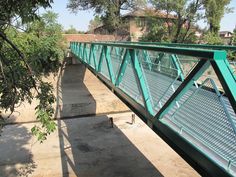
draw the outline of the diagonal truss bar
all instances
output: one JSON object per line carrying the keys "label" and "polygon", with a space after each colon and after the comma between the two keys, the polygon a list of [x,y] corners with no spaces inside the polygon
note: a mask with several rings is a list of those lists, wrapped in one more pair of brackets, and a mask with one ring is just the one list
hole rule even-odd
{"label": "diagonal truss bar", "polygon": [[81,43],[79,43],[79,57],[82,59],[83,46],[83,44]]}
{"label": "diagonal truss bar", "polygon": [[91,62],[92,57],[93,59],[93,54],[92,54],[94,49],[94,45],[92,44],[90,45],[89,54],[88,63],[90,66]]}
{"label": "diagonal truss bar", "polygon": [[148,52],[149,51],[143,50],[142,49],[145,62],[148,64],[148,68],[151,72],[152,68],[152,63],[150,57],[148,53]]}
{"label": "diagonal truss bar", "polygon": [[124,56],[122,60],[121,66],[120,66],[118,74],[116,79],[115,86],[119,86],[119,85],[121,82],[125,72],[126,68],[128,64],[128,60],[130,55],[129,52],[129,50],[126,50]]}
{"label": "diagonal truss bar", "polygon": [[210,62],[206,60],[200,60],[199,62],[192,71],[182,83],[174,93],[168,100],[165,104],[155,116],[154,119],[157,120],[162,118],[164,114],[165,114],[173,107],[176,102],[177,101],[191,88],[194,83],[194,81],[198,79],[205,71],[209,66],[210,64]]}
{"label": "diagonal truss bar", "polygon": [[184,79],[184,75],[182,70],[181,65],[177,56],[177,55],[172,54],[171,57],[172,60],[174,65],[178,72],[178,76],[179,76],[181,81],[185,80]]}
{"label": "diagonal truss bar", "polygon": [[99,59],[97,70],[99,72],[101,72],[102,63],[104,54],[104,46],[102,46],[102,47]]}
{"label": "diagonal truss bar", "polygon": [[139,62],[135,51],[134,49],[129,49],[130,56],[132,65],[135,72],[136,80],[136,81],[141,89],[142,96],[145,103],[145,106],[148,112],[152,115],[154,114],[152,106],[151,99],[147,86],[144,79],[144,75],[143,73]]}
{"label": "diagonal truss bar", "polygon": [[84,43],[83,45],[83,49],[82,60],[86,62],[85,55],[86,49],[86,45],[88,44]]}
{"label": "diagonal truss bar", "polygon": [[227,65],[224,60],[212,60],[211,63],[215,72],[218,77],[223,88],[230,102],[235,113],[236,113],[236,89],[235,84],[236,86],[236,81],[234,76],[233,74]]}
{"label": "diagonal truss bar", "polygon": [[113,84],[115,84],[115,79],[112,65],[111,61],[111,57],[107,46],[104,46],[105,57],[107,65],[107,66],[109,73],[110,79]]}
{"label": "diagonal truss bar", "polygon": [[[116,79],[116,85],[122,78],[122,73],[124,73],[127,65],[126,61],[132,61],[131,63],[134,70],[135,78],[141,91],[143,97],[145,101],[145,107],[144,107],[109,80],[102,73],[98,73],[98,70],[92,68],[90,64],[86,63],[83,58],[78,56],[77,51],[78,46],[76,42],[71,45],[73,54],[84,64],[109,88],[124,102],[144,121],[151,126],[154,131],[178,153],[193,167],[203,176],[232,176],[230,166],[225,168],[208,156],[208,154],[201,151],[187,139],[175,131],[170,126],[160,119],[176,102],[193,84],[203,73],[211,63],[217,74],[228,97],[230,97],[229,93],[233,91],[230,102],[233,108],[235,108],[235,86],[235,78],[231,75],[229,81],[227,75],[230,75],[229,68],[227,65],[226,56],[224,51],[219,51],[207,50],[205,51],[201,50],[181,48],[175,49],[172,47],[163,47],[143,46],[139,45],[135,46],[123,44],[101,43],[92,43],[96,46],[101,46],[102,51],[94,57],[97,61],[101,71],[101,64],[106,56],[107,51],[104,50],[104,46],[112,46],[121,49],[126,49],[126,53],[123,57],[122,63],[119,69],[119,73]],[[142,75],[142,70],[135,51],[136,49],[156,51],[166,53],[184,54],[185,55],[192,56],[200,58],[200,61],[185,79],[180,86],[166,103],[155,117],[151,114],[147,108],[146,104],[145,93],[149,92],[143,92],[142,85],[147,89],[147,85],[145,85],[145,81]],[[84,48],[82,46],[81,52],[82,54]],[[221,65],[225,65],[222,68]]]}
{"label": "diagonal truss bar", "polygon": [[97,62],[95,52],[97,52],[98,48],[98,46],[94,46],[94,49],[92,54],[93,56],[94,63],[94,67],[97,72],[98,69]]}

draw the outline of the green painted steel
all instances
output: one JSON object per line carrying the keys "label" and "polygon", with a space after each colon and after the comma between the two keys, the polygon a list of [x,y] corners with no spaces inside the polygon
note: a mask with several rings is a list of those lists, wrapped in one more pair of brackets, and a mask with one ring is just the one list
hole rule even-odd
{"label": "green painted steel", "polygon": [[217,75],[218,76],[221,83],[230,102],[235,113],[236,113],[236,84],[235,86],[236,81],[234,76],[230,69],[229,70],[228,64],[225,63],[228,61],[222,61],[214,60],[216,61],[211,61],[213,67]]}
{"label": "green painted steel", "polygon": [[91,64],[91,61],[93,57],[94,47],[94,45],[92,43],[90,47],[89,57],[88,64]]}
{"label": "green painted steel", "polygon": [[146,83],[144,79],[144,73],[142,72],[140,64],[137,57],[136,53],[134,49],[129,49],[129,51],[131,62],[135,72],[136,78],[136,80],[140,88],[141,88],[142,94],[143,99],[145,103],[145,106],[149,114],[150,113],[152,116],[154,113],[152,107],[151,101],[150,94],[148,91]]}
{"label": "green painted steel", "polygon": [[152,63],[149,55],[147,51],[143,50],[142,49],[143,53],[143,57],[144,55],[145,62],[147,62],[149,70],[152,70]]}
{"label": "green painted steel", "polygon": [[104,50],[103,50],[105,54],[104,53],[105,57],[107,66],[109,73],[110,79],[113,84],[115,84],[115,79],[112,65],[111,61],[111,57],[109,53],[109,50],[107,46],[104,46]]}
{"label": "green painted steel", "polygon": [[[73,54],[93,72],[127,104],[146,122],[151,122],[153,125],[153,130],[181,155],[196,169],[203,175],[209,175],[232,176],[236,175],[236,161],[232,160],[236,158],[236,117],[236,79],[227,60],[227,52],[223,50],[224,48],[203,45],[169,44],[155,43],[155,46],[148,43],[132,43],[110,42],[106,43],[102,42],[86,43],[71,42],[70,47]],[[177,75],[173,77],[166,75],[158,69],[158,64],[163,60],[170,60],[173,64],[175,68],[169,68],[177,71]],[[182,68],[183,63],[179,57],[181,54],[190,58],[194,57],[195,64],[193,68],[189,68],[189,73],[184,72]],[[205,79],[204,73],[208,72],[210,65],[214,70],[223,90],[219,91],[214,81],[209,78]],[[235,49],[227,46],[225,50],[230,50]],[[204,133],[215,131],[214,135]],[[133,84],[135,82],[138,86],[138,91]],[[201,102],[207,105],[205,107],[201,106]],[[132,70],[135,78],[131,77]],[[186,119],[193,116],[193,120]],[[222,147],[222,143],[228,144]],[[222,163],[222,159],[228,163]],[[205,121],[203,124],[198,120]],[[140,91],[142,99],[139,98]],[[189,67],[188,63],[183,64]],[[155,98],[155,94],[160,95]],[[193,112],[198,112],[195,116]],[[94,66],[91,65],[93,60]],[[87,53],[89,50],[89,58]],[[149,54],[156,55],[154,57]],[[106,65],[102,64],[106,61]],[[200,95],[200,98],[195,97]]]}
{"label": "green painted steel", "polygon": [[178,74],[180,77],[181,81],[185,80],[184,79],[184,75],[180,65],[180,63],[177,55],[172,54],[171,56],[170,56],[173,62],[173,63],[175,66],[178,72]]}
{"label": "green painted steel", "polygon": [[115,86],[116,86],[118,87],[121,82],[124,75],[124,73],[128,64],[129,56],[130,58],[129,50],[126,50],[124,56],[124,58],[122,60],[121,66],[120,66],[116,80]]}
{"label": "green painted steel", "polygon": [[176,101],[179,101],[182,96],[187,92],[194,83],[194,81],[198,79],[206,70],[209,67],[210,63],[209,61],[205,60],[200,60],[199,62],[193,70],[188,76],[182,83],[179,87],[166,103],[159,112],[155,115],[154,120],[157,121],[158,119],[162,119],[165,113],[166,114],[176,103]]}
{"label": "green painted steel", "polygon": [[191,44],[175,43],[168,43],[152,42],[131,42],[129,41],[125,42],[127,41],[121,42],[120,41],[115,43],[124,43],[134,45],[136,44],[141,45],[139,44],[148,45],[157,45],[164,46],[179,47],[196,48],[208,49],[219,50],[229,50],[236,51],[236,46],[224,45],[215,45],[199,44]]}
{"label": "green painted steel", "polygon": [[97,72],[101,72],[101,69],[104,56],[104,46],[102,46],[102,47],[99,60],[98,65]]}
{"label": "green painted steel", "polygon": [[88,44],[84,43],[83,45],[83,49],[82,60],[86,62],[86,45]]}

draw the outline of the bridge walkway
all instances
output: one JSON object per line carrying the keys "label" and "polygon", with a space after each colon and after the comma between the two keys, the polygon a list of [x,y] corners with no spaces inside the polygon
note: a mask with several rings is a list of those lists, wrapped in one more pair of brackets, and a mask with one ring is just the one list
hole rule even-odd
{"label": "bridge walkway", "polygon": [[[125,102],[136,112],[140,115],[147,124],[172,147],[188,161],[201,175],[215,176],[220,174],[222,176],[232,176],[236,175],[236,91],[236,77],[226,58],[226,52],[218,49],[209,49],[213,46],[204,47],[200,46],[191,46],[191,48],[180,46],[167,46],[159,44],[143,44],[135,43],[131,44],[123,43],[79,43],[73,42],[71,45],[72,53],[93,72]],[[213,73],[211,77],[208,73]]]}

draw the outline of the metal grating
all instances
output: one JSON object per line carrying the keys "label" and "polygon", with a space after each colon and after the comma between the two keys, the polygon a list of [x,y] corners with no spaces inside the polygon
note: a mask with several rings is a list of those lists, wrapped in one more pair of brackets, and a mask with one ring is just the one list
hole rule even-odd
{"label": "metal grating", "polygon": [[126,69],[122,80],[119,86],[119,87],[140,104],[143,106],[144,106],[144,103],[140,89],[137,83],[133,69],[132,65],[131,67],[130,59]]}
{"label": "metal grating", "polygon": [[[215,89],[211,82],[209,78],[204,84],[193,92],[183,104],[170,115],[164,117],[163,121],[170,125],[172,123],[178,127],[177,131],[180,133],[184,131],[185,132],[191,136],[185,137],[186,138],[202,151],[221,164],[224,168],[228,168],[230,163],[232,167],[231,170],[235,168],[236,152],[236,134],[230,121],[231,117],[228,116],[228,106],[225,110],[224,104],[216,93],[202,88],[202,86],[206,86],[208,88]],[[236,171],[233,172],[236,173]]]}

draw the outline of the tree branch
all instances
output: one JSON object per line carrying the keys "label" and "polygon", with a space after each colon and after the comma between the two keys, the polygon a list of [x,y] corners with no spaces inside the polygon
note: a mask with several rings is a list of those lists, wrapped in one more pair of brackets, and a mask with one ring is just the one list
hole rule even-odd
{"label": "tree branch", "polygon": [[10,45],[17,53],[24,62],[30,74],[30,76],[33,82],[34,86],[35,90],[36,88],[37,93],[39,93],[35,82],[33,73],[31,67],[30,67],[25,59],[25,57],[23,53],[19,50],[17,46],[14,45],[16,44],[13,44],[11,40],[9,40],[5,34],[0,31],[0,37]]}

